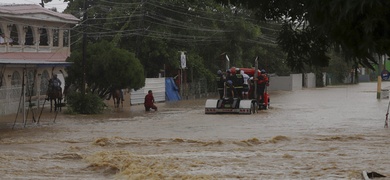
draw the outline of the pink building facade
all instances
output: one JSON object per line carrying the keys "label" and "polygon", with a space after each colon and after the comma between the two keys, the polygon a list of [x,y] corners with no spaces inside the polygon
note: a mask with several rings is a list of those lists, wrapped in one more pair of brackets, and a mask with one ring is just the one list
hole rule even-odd
{"label": "pink building facade", "polygon": [[64,78],[66,76],[65,67],[71,65],[65,61],[70,56],[71,34],[71,30],[80,20],[72,15],[55,12],[32,4],[24,4],[22,5],[0,5],[0,33],[3,35],[0,39],[0,115],[16,113],[18,108],[20,109],[21,104],[25,104],[32,99],[36,106],[42,103],[46,97],[46,93],[48,81],[54,73],[58,75],[65,85]]}

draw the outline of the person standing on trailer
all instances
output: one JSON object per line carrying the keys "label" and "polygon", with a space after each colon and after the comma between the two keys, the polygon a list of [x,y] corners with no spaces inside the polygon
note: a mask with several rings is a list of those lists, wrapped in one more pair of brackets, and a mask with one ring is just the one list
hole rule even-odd
{"label": "person standing on trailer", "polygon": [[241,71],[241,74],[243,78],[244,83],[243,81],[242,97],[244,99],[248,99],[249,97],[248,98],[249,86],[249,77],[250,79],[249,75],[248,75],[243,71]]}
{"label": "person standing on trailer", "polygon": [[249,87],[248,98],[250,99],[254,99],[255,97],[255,92],[256,94],[255,89],[255,83],[254,78],[255,77],[251,76],[248,81]]}
{"label": "person standing on trailer", "polygon": [[235,89],[236,89],[237,95],[236,93],[237,98],[243,99],[242,95],[243,89],[244,80],[240,70],[237,68],[235,72],[236,72],[235,74],[235,78],[234,80],[236,81],[233,81]]}
{"label": "person standing on trailer", "polygon": [[233,81],[233,76],[230,69],[227,69],[226,72],[226,82],[229,80]]}
{"label": "person standing on trailer", "polygon": [[227,80],[226,84],[227,88],[227,98],[232,99],[236,96],[236,90],[233,84],[233,81],[231,80]]}
{"label": "person standing on trailer", "polygon": [[257,93],[258,98],[258,102],[262,103],[264,102],[262,102],[264,98],[263,95],[264,97],[264,92],[266,87],[268,83],[268,75],[267,77],[266,72],[263,68],[261,71],[260,77],[259,75],[257,83],[258,84]]}
{"label": "person standing on trailer", "polygon": [[223,99],[224,95],[224,87],[226,79],[225,75],[223,74],[221,70],[218,70],[217,73],[217,89],[219,93],[219,99]]}

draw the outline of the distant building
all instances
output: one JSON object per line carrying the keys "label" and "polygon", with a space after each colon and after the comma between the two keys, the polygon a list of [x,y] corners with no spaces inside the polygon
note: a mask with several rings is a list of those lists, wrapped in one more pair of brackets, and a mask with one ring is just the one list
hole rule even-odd
{"label": "distant building", "polygon": [[[53,74],[58,74],[62,79],[62,84],[65,84],[63,78],[66,74],[65,67],[70,64],[65,61],[70,54],[70,30],[80,20],[72,15],[55,12],[41,7],[41,6],[30,4],[17,5],[0,5],[0,33],[4,36],[0,38],[0,115],[16,113],[23,95],[28,99],[32,99],[36,105],[43,102],[45,98],[49,80]],[[24,92],[22,94],[22,86],[25,85]]]}

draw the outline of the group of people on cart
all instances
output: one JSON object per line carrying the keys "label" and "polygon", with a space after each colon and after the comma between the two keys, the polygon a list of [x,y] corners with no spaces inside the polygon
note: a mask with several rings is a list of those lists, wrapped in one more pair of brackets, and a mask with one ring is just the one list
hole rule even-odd
{"label": "group of people on cart", "polygon": [[[246,68],[233,68],[225,70],[227,71],[225,72],[220,71],[222,70],[218,70],[217,75],[217,86],[219,94],[219,99],[227,98],[250,99],[254,99],[256,92],[257,101],[261,103],[264,98],[264,95],[266,87],[269,86],[269,77],[264,69],[257,71],[257,77],[255,77],[255,73],[256,73],[254,69]],[[255,88],[255,84],[258,86]]]}

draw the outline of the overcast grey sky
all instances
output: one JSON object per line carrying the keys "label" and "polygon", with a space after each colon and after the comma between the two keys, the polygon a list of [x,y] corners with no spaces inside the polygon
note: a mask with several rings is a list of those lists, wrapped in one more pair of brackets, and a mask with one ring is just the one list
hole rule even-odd
{"label": "overcast grey sky", "polygon": [[[56,7],[58,12],[63,12],[66,7],[67,7],[67,3],[64,3],[63,0],[52,0],[52,2],[45,4],[45,8],[49,8]],[[42,1],[40,0],[0,0],[0,4],[35,4],[40,5],[38,4]]]}

